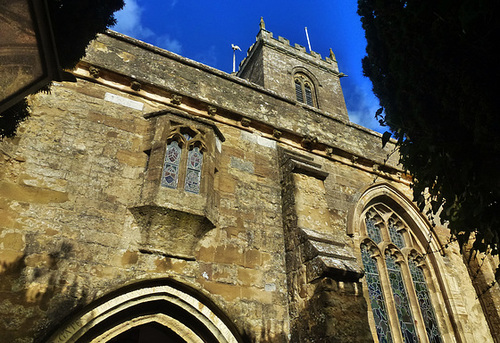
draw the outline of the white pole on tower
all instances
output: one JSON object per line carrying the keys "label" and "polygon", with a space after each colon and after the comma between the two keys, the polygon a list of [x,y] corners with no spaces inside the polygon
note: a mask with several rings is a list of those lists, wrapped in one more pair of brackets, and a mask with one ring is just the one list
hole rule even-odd
{"label": "white pole on tower", "polygon": [[237,72],[236,71],[235,53],[236,51],[237,50],[241,51],[241,49],[237,46],[233,44],[231,44],[233,51],[233,73]]}
{"label": "white pole on tower", "polygon": [[305,27],[305,31],[308,44],[309,50],[310,53],[312,51],[310,42],[308,33],[307,28],[308,27]]}

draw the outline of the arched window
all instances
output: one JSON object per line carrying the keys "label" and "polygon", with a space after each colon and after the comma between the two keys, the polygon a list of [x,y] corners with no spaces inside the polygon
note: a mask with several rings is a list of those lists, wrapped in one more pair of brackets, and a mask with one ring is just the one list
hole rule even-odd
{"label": "arched window", "polygon": [[424,271],[427,267],[422,253],[417,246],[413,245],[409,227],[403,219],[388,206],[382,203],[374,203],[363,212],[364,220],[360,227],[361,251],[361,257],[365,272],[365,277],[376,334],[379,342],[391,342],[395,341],[412,342],[443,342],[429,292],[428,285]]}
{"label": "arched window", "polygon": [[184,127],[175,127],[169,137],[166,149],[162,174],[161,185],[168,188],[177,189],[179,184],[179,180],[184,180],[184,190],[196,194],[200,194],[200,184],[202,175],[203,153],[205,146],[202,139],[203,134],[199,131]]}
{"label": "arched window", "polygon": [[297,101],[304,103],[310,106],[316,106],[314,87],[312,81],[305,75],[301,73],[297,73],[294,77],[295,90],[296,96]]}

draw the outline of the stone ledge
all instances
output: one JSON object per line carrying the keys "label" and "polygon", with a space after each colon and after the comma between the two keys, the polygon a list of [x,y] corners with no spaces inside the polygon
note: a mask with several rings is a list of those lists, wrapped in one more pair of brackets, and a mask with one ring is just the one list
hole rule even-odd
{"label": "stone ledge", "polygon": [[358,265],[355,257],[350,248],[341,242],[337,242],[334,236],[304,228],[298,228],[303,240],[303,257],[305,261],[308,282],[311,282],[321,277],[330,277],[338,281],[358,281],[364,274],[362,268]]}

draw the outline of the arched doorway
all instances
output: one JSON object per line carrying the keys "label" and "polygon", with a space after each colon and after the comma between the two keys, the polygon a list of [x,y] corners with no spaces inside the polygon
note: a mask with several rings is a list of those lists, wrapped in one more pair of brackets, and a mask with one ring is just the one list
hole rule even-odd
{"label": "arched doorway", "polygon": [[195,290],[182,284],[169,279],[163,279],[143,282],[128,286],[118,290],[89,306],[60,328],[48,339],[48,343],[95,343],[99,342],[116,343],[153,343],[157,342],[178,343],[198,343],[207,342],[240,343],[240,339],[235,328],[224,314],[207,298]]}

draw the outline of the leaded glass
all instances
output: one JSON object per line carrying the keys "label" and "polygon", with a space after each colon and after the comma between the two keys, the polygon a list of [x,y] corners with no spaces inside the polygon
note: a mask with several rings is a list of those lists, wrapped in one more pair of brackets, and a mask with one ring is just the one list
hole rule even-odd
{"label": "leaded glass", "polygon": [[390,222],[388,227],[389,233],[391,240],[397,247],[401,249],[405,247],[404,239],[402,233],[397,230],[397,226],[394,223]]}
{"label": "leaded glass", "polygon": [[366,246],[362,245],[361,249],[363,266],[365,270],[365,274],[371,306],[375,323],[377,335],[380,343],[392,342],[392,338],[383,294],[378,270],[376,262],[371,256]]}
{"label": "leaded glass", "polygon": [[380,228],[379,227],[375,225],[375,222],[373,218],[368,218],[367,216],[366,221],[366,226],[368,234],[369,237],[376,243],[380,243],[382,239],[381,236]]}
{"label": "leaded glass", "polygon": [[394,300],[397,313],[404,342],[410,343],[414,342],[418,342],[416,331],[414,325],[413,315],[412,315],[406,289],[403,280],[400,266],[396,263],[395,258],[388,253],[386,253],[386,263],[389,279],[393,293]]}
{"label": "leaded glass", "polygon": [[170,188],[177,188],[179,171],[179,166],[181,155],[181,148],[177,141],[171,141],[167,146],[167,150],[165,156],[161,182],[162,186]]}
{"label": "leaded glass", "polygon": [[438,326],[437,321],[433,307],[431,303],[427,285],[424,276],[422,269],[418,267],[415,261],[411,260],[409,262],[409,267],[416,293],[418,301],[424,322],[429,342],[434,343],[441,343],[442,341]]}
{"label": "leaded glass", "polygon": [[189,151],[188,156],[187,165],[187,169],[185,183],[185,190],[194,193],[198,194],[200,190],[201,169],[203,160],[203,154],[198,147],[194,147],[193,149]]}

